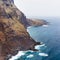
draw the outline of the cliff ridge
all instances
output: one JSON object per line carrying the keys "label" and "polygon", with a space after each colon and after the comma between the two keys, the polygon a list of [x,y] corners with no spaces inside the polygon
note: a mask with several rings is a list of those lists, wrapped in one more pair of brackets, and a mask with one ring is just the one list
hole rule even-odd
{"label": "cliff ridge", "polygon": [[[12,0],[0,0],[0,60],[9,60],[5,58],[13,55],[16,55],[17,52],[23,50],[21,51],[30,50],[35,50],[34,47],[36,45],[41,43],[38,43],[30,37],[30,36],[26,30],[26,25],[24,23],[26,22],[27,23],[25,20],[26,20],[26,18],[24,14],[20,11],[18,10],[14,4],[14,1]],[[22,22],[23,20],[24,22]]]}

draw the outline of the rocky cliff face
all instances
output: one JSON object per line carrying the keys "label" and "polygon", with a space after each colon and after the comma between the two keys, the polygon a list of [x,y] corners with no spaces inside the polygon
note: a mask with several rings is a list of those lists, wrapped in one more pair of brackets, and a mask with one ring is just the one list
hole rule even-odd
{"label": "rocky cliff face", "polygon": [[[8,18],[17,18],[18,21],[21,22],[25,26],[25,29],[29,25],[26,19],[26,16],[21,11],[17,9],[17,7],[14,5],[14,1],[13,0],[0,0],[0,10],[2,10],[0,11],[0,15],[1,15]],[[4,11],[4,10],[6,10]],[[2,8],[2,9],[1,8]],[[2,12],[1,11],[2,11]],[[7,14],[6,14],[7,13]]]}
{"label": "rocky cliff face", "polygon": [[26,30],[25,27],[28,25],[24,24],[26,22],[28,24],[25,20],[26,20],[26,18],[24,14],[20,11],[18,10],[14,4],[14,1],[12,0],[0,0],[0,60],[7,60],[5,59],[7,55],[8,56],[14,55],[20,50],[24,50],[22,51],[26,50],[30,50],[29,49],[35,50],[34,47],[36,45],[40,43],[35,42],[30,36]]}

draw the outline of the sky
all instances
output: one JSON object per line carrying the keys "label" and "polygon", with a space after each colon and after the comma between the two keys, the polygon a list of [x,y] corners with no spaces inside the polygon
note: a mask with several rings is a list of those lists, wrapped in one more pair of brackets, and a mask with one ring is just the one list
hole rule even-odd
{"label": "sky", "polygon": [[44,16],[48,17],[49,16],[50,17],[55,16],[53,17],[58,16],[60,17],[60,0],[14,0],[15,2],[15,4],[18,8],[19,9],[27,16]]}

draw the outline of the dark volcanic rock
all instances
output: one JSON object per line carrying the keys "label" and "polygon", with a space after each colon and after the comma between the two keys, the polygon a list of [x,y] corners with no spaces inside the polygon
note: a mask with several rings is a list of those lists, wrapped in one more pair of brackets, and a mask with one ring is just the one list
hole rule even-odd
{"label": "dark volcanic rock", "polygon": [[[5,59],[7,55],[8,56],[15,55],[19,50],[23,50],[23,51],[31,49],[31,50],[35,50],[34,47],[36,45],[40,43],[35,42],[30,36],[26,30],[26,29],[24,28],[28,25],[24,24],[25,23],[29,24],[25,21],[26,19],[26,18],[24,14],[20,11],[18,10],[14,4],[13,0],[0,0],[0,60],[7,60]],[[25,25],[25,27],[24,26]]]}

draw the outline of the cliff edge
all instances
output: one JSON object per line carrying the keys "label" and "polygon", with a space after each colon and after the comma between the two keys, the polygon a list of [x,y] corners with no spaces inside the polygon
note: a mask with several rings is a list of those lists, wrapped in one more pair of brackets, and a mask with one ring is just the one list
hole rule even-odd
{"label": "cliff edge", "polygon": [[32,39],[28,33],[25,28],[27,26],[24,24],[25,22],[28,23],[24,20],[26,20],[26,18],[24,14],[20,11],[18,10],[14,4],[14,1],[12,0],[0,0],[0,60],[9,60],[5,58],[8,57],[9,57],[16,54],[17,52],[23,50],[21,51],[30,50],[35,50],[34,47],[35,45],[40,44],[38,41],[38,43]]}

